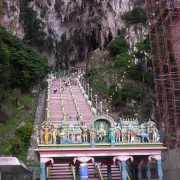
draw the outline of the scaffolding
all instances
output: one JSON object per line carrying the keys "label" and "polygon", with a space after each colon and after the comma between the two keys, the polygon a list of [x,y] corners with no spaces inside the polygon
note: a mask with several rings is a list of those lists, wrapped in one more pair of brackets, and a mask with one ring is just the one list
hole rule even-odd
{"label": "scaffolding", "polygon": [[151,50],[151,54],[153,69],[155,87],[156,97],[157,102],[156,104],[157,108],[157,112],[161,133],[163,129],[166,134],[166,138],[164,142],[166,146],[170,149],[180,146],[180,18],[180,0],[146,0],[146,7],[147,23],[149,30],[150,46]]}

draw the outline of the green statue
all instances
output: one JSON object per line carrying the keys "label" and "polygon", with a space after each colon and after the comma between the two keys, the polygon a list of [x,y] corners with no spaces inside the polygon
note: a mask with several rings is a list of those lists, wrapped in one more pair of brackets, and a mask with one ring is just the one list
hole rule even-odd
{"label": "green statue", "polygon": [[121,117],[119,120],[119,126],[122,127],[123,123],[123,119]]}
{"label": "green statue", "polygon": [[109,139],[111,143],[115,143],[115,137],[114,130],[115,129],[111,128],[109,130]]}

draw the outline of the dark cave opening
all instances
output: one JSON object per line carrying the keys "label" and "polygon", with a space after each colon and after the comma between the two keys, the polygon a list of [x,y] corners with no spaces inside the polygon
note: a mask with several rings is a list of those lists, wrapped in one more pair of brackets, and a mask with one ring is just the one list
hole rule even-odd
{"label": "dark cave opening", "polygon": [[97,49],[99,45],[97,40],[96,39],[96,33],[93,28],[92,33],[90,37],[89,43],[89,47],[90,51]]}
{"label": "dark cave opening", "polygon": [[112,41],[113,37],[111,32],[109,32],[108,37],[107,44]]}

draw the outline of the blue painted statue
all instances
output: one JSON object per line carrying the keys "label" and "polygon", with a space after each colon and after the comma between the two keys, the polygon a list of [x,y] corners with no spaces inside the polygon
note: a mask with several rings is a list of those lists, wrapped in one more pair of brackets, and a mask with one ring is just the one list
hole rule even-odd
{"label": "blue painted statue", "polygon": [[111,128],[109,130],[109,139],[111,143],[115,143],[115,137],[114,130],[115,129]]}
{"label": "blue painted statue", "polygon": [[138,126],[139,125],[138,118],[136,116],[135,121]]}
{"label": "blue painted statue", "polygon": [[119,120],[119,126],[121,126],[122,128],[123,123],[123,119],[121,117]]}
{"label": "blue painted statue", "polygon": [[138,136],[141,140],[141,142],[149,142],[149,135],[147,133],[143,132],[141,133],[136,134],[136,136]]}

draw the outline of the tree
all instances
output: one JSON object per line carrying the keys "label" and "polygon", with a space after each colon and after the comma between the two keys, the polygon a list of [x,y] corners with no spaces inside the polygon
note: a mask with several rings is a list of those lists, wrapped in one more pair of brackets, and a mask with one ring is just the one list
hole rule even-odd
{"label": "tree", "polygon": [[145,9],[144,9],[140,7],[135,7],[130,11],[128,11],[124,13],[124,18],[128,23],[129,24],[133,25],[132,24],[142,23],[142,24],[146,23],[146,14]]}
{"label": "tree", "polygon": [[108,49],[108,50],[113,57],[116,57],[116,55],[126,52],[127,52],[128,45],[125,38],[123,37],[125,36],[120,35],[120,36],[116,38],[109,43],[107,47]]}
{"label": "tree", "polygon": [[[36,81],[37,82],[42,80],[47,75],[49,68],[47,59],[34,49],[31,47],[23,45],[20,39],[6,31],[5,28],[0,27],[0,81],[0,87],[1,93],[5,88],[14,87],[18,87],[23,90],[28,90],[32,83]],[[2,99],[2,92],[0,96],[0,102]]]}

